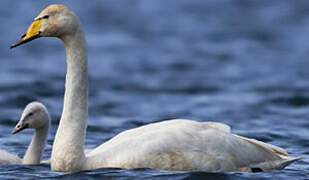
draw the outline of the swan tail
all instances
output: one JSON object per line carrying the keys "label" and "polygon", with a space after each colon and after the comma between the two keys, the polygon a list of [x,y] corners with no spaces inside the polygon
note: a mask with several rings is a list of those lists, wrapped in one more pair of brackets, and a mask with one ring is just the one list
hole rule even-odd
{"label": "swan tail", "polygon": [[301,159],[301,157],[297,157],[285,156],[286,157],[282,157],[282,161],[278,167],[278,169],[282,169],[289,165],[290,164]]}
{"label": "swan tail", "polygon": [[[290,164],[296,161],[301,159],[301,157],[293,157],[289,156],[287,152],[283,149],[277,146],[269,144],[253,139],[243,137],[236,135],[235,136],[244,140],[257,147],[267,151],[277,157],[277,160],[267,161],[263,162],[250,166],[250,171],[254,172],[267,171],[275,169],[277,169],[279,170],[284,168]],[[249,169],[247,168],[245,167],[245,169]]]}
{"label": "swan tail", "polygon": [[283,158],[275,161],[268,161],[253,165],[248,168],[247,167],[241,168],[240,167],[240,171],[258,172],[268,171],[276,169],[276,170],[280,170],[283,169],[290,164],[296,161],[301,159],[302,158],[298,157],[285,156],[280,158]]}

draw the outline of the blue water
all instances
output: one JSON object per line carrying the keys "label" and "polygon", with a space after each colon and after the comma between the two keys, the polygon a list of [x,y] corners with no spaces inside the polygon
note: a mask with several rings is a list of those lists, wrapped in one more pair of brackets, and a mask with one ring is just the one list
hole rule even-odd
{"label": "blue water", "polygon": [[21,165],[8,165],[0,166],[0,179],[33,178],[80,179],[178,179],[302,179],[309,178],[309,61],[309,0],[262,0],[256,1],[234,0],[132,0],[128,1],[112,0],[70,1],[2,0],[0,8],[1,39],[0,44],[0,148],[23,156],[31,138],[32,131],[28,130],[13,136],[9,133],[18,120],[25,105],[32,101],[37,100],[45,103],[51,113],[53,127],[48,140],[48,144],[43,158],[49,158],[56,128],[61,114],[63,99],[65,71],[65,56],[63,47],[59,40],[43,38],[9,51],[9,46],[23,33],[36,15],[48,4],[61,2],[73,9],[80,18],[84,28],[88,45],[90,90],[89,105],[89,119],[86,146],[90,148],[102,143],[124,130],[170,118],[188,118],[200,121],[217,121],[229,124],[234,132],[240,135],[253,138],[285,148],[293,156],[300,156],[304,158],[279,171],[256,173],[238,173],[170,172],[148,169],[127,170],[115,169],[102,169],[91,171],[72,173],[51,172],[48,165],[29,166]]}

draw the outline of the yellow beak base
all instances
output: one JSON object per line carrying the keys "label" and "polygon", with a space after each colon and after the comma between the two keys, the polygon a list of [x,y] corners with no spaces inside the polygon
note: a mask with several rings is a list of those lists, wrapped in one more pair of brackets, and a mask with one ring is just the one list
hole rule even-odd
{"label": "yellow beak base", "polygon": [[35,20],[30,26],[25,34],[10,47],[11,49],[16,47],[20,45],[28,42],[33,40],[37,38],[39,38],[40,32],[41,27],[43,19],[37,19],[39,20]]}

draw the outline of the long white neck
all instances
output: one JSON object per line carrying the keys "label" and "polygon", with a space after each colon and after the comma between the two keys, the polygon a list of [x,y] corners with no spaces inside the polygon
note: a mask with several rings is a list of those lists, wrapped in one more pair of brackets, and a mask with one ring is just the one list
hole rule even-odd
{"label": "long white neck", "polygon": [[87,60],[86,44],[83,32],[79,24],[74,34],[61,37],[66,49],[67,66],[67,70],[65,86],[65,90],[63,111],[54,142],[52,151],[51,162],[51,169],[58,171],[65,171],[80,170],[82,167],[85,159],[84,150],[84,146],[87,123],[88,115],[88,83]]}
{"label": "long white neck", "polygon": [[39,164],[41,160],[46,142],[49,130],[49,123],[47,123],[43,128],[37,129],[36,128],[35,133],[29,146],[24,156],[22,164]]}

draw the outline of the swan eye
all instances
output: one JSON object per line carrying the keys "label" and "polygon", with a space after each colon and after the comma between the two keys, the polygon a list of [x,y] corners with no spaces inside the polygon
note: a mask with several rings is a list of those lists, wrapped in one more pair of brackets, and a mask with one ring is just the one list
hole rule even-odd
{"label": "swan eye", "polygon": [[48,19],[49,17],[49,15],[46,15],[41,18],[43,19]]}
{"label": "swan eye", "polygon": [[32,116],[34,114],[32,112],[28,114],[28,116]]}
{"label": "swan eye", "polygon": [[44,16],[37,18],[34,19],[34,21],[37,21],[43,19],[47,19],[51,16],[47,15],[44,15]]}

